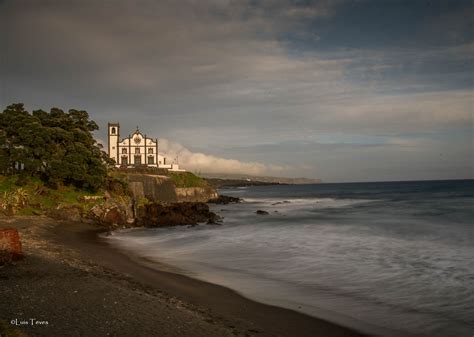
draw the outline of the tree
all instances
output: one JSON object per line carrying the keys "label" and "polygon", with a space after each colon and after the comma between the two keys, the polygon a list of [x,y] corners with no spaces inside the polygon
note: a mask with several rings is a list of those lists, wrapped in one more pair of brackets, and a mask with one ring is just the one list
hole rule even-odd
{"label": "tree", "polygon": [[107,155],[93,137],[93,132],[98,129],[98,125],[90,119],[86,111],[73,109],[66,112],[57,108],[52,108],[49,113],[42,110],[36,110],[31,114],[25,110],[23,103],[9,105],[0,115],[0,170],[7,174],[13,174],[16,163],[21,163],[23,168],[20,174],[37,176],[51,184],[57,184],[72,185],[94,191],[104,185],[107,174],[107,169],[111,162]]}

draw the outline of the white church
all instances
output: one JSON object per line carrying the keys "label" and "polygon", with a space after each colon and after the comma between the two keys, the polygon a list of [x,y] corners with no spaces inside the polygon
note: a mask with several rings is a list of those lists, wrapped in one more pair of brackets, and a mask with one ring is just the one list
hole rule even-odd
{"label": "white church", "polygon": [[119,123],[108,123],[108,151],[109,157],[115,161],[117,168],[148,167],[163,168],[172,171],[186,171],[181,169],[176,161],[170,163],[166,158],[158,153],[158,139],[148,137],[140,132],[138,128],[134,133],[122,139],[120,137],[120,127]]}

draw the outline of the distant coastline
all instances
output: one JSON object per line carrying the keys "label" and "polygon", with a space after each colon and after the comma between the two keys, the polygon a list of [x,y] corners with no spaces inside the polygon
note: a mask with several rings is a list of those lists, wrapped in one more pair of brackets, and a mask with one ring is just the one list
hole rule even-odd
{"label": "distant coastline", "polygon": [[281,185],[313,184],[317,184],[322,182],[321,179],[299,178],[278,177],[266,176],[259,176],[236,174],[206,174],[204,173],[199,175],[204,178],[209,184],[215,188],[237,187],[254,186]]}

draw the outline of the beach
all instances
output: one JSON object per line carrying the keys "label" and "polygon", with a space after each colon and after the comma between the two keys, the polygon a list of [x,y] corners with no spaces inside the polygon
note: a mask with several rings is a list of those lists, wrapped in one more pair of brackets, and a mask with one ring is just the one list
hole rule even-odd
{"label": "beach", "polygon": [[0,330],[7,334],[22,336],[209,336],[363,336],[358,332],[294,311],[252,301],[227,288],[158,269],[150,262],[112,247],[99,237],[100,228],[82,223],[66,223],[43,217],[1,217],[0,228],[14,227],[19,230],[25,258],[11,265],[0,268]]}
{"label": "beach", "polygon": [[373,335],[386,337],[415,336],[455,337],[468,335],[474,330],[472,280],[474,276],[472,219],[473,181],[422,181],[417,182],[403,182],[256,186],[224,190],[226,195],[243,198],[239,204],[211,205],[211,210],[223,218],[221,226],[209,226],[153,228],[114,231],[112,235],[101,237],[113,246],[159,264],[159,268],[172,266],[171,270],[190,277],[231,289],[255,301],[299,312]]}

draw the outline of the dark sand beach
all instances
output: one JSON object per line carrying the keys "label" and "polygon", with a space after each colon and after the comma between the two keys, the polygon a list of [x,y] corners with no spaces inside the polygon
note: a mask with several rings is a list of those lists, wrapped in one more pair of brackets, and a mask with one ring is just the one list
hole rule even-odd
{"label": "dark sand beach", "polygon": [[113,248],[99,238],[97,227],[80,223],[63,223],[43,217],[1,217],[0,228],[13,227],[19,229],[25,258],[14,265],[0,267],[0,329],[19,336],[221,336],[309,336],[313,337],[350,336],[364,336],[358,332],[309,316],[293,311],[252,301],[229,289],[154,268],[147,262]]}

